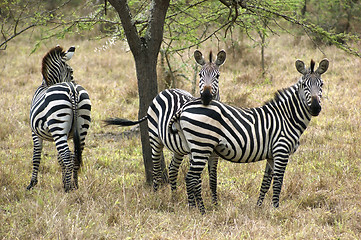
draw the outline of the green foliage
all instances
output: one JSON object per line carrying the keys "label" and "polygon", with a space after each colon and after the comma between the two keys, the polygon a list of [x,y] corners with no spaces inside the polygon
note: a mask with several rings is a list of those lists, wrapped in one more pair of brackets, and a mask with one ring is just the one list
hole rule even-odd
{"label": "green foliage", "polygon": [[[266,44],[265,40],[269,35],[285,29],[290,32],[294,28],[290,25],[286,26],[282,22],[287,22],[302,27],[309,36],[313,38],[316,44],[320,41],[334,44],[343,50],[354,55],[359,55],[358,50],[351,47],[352,43],[360,40],[355,32],[359,31],[361,6],[358,0],[329,0],[325,1],[305,0],[288,0],[284,1],[274,0],[231,1],[227,0],[215,1],[193,0],[183,0],[181,1],[171,1],[167,14],[164,29],[164,43],[163,48],[166,53],[179,51],[197,46],[210,39],[215,39],[219,42],[228,39],[234,40],[238,36],[233,34],[234,30],[241,30],[258,45],[262,47]],[[1,18],[5,19],[6,24],[2,24],[2,43],[0,47],[4,48],[7,42],[28,29],[35,27],[43,27],[43,32],[36,41],[40,42],[50,38],[63,38],[71,34],[77,34],[84,35],[84,32],[92,31],[91,37],[98,38],[115,36],[119,39],[124,39],[123,30],[118,16],[114,8],[102,1],[97,4],[92,0],[80,1],[29,1],[7,0],[0,3],[0,8],[2,12]],[[137,28],[140,36],[144,35],[148,27],[152,5],[152,1],[133,0],[127,2],[132,16],[132,21]],[[34,46],[34,51],[38,48]],[[258,40],[260,36],[262,40]]]}
{"label": "green foliage", "polygon": [[305,17],[309,20],[320,26],[327,31],[333,31],[336,33],[341,33],[354,32],[360,29],[355,28],[360,22],[360,18],[361,6],[359,0],[333,0],[321,1],[309,0],[306,6]]}

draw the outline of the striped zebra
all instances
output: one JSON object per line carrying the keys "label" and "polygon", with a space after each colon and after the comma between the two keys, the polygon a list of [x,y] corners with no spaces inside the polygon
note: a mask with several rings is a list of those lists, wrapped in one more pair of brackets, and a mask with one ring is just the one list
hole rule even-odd
{"label": "striped zebra", "polygon": [[[62,169],[62,176],[63,186],[66,192],[74,188],[78,188],[78,171],[82,163],[82,153],[85,143],[85,139],[90,123],[91,103],[87,92],[84,88],[73,81],[73,69],[65,62],[71,59],[75,51],[75,47],[71,47],[66,53],[61,46],[57,46],[49,51],[44,57],[42,61],[42,70],[43,80],[41,85],[36,91],[32,100],[30,112],[30,122],[34,146],[33,151],[33,168],[31,180],[27,187],[28,191],[38,183],[37,176],[40,163],[43,140],[55,141],[56,147],[58,154],[58,161]],[[67,140],[73,138],[74,146],[74,154],[70,151]]]}
{"label": "striped zebra", "polygon": [[236,108],[213,100],[207,107],[198,100],[192,101],[185,104],[181,110],[175,114],[169,125],[170,130],[176,128],[183,142],[187,142],[191,154],[190,167],[186,177],[186,184],[189,206],[197,206],[202,213],[206,213],[201,195],[201,173],[208,159],[214,151],[221,157],[229,161],[239,163],[248,163],[267,159],[267,162],[258,200],[256,205],[261,206],[273,178],[273,194],[272,201],[274,207],[278,207],[280,194],[285,170],[290,155],[295,152],[299,144],[299,138],[309,124],[312,116],[318,116],[321,110],[320,99],[322,95],[323,82],[320,76],[327,71],[329,63],[326,58],[320,62],[318,69],[314,71],[315,62],[311,60],[310,68],[306,70],[304,62],[296,60],[296,69],[303,75],[296,84],[288,88],[278,91],[273,99],[258,108]]}
{"label": "striped zebra", "polygon": [[[153,170],[153,187],[156,192],[161,180],[161,156],[164,146],[174,153],[169,168],[169,179],[172,191],[176,189],[176,182],[179,168],[184,156],[188,154],[187,148],[181,140],[178,134],[171,133],[167,126],[170,120],[173,116],[185,103],[195,99],[191,94],[183,90],[177,89],[169,89],[161,92],[154,98],[148,109],[146,116],[137,121],[131,121],[126,119],[114,118],[103,120],[108,125],[131,126],[139,123],[148,119],[149,137],[152,150]],[[219,99],[218,80],[220,75],[219,68],[225,61],[226,57],[226,53],[223,49],[218,53],[215,62],[212,61],[212,53],[210,53],[209,62],[206,63],[201,52],[197,50],[194,53],[194,57],[197,63],[202,66],[199,74],[200,78],[200,83],[201,101],[205,104],[209,104],[211,99]],[[217,157],[213,156],[209,166],[210,175],[215,176],[211,179],[216,179]],[[215,204],[217,200],[216,189],[212,190],[212,194]],[[211,183],[210,186],[216,186],[216,183]]]}

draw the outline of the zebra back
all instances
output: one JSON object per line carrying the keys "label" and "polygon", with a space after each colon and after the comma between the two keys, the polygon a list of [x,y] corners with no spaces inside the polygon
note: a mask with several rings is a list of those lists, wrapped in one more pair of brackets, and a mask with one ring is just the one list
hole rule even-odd
{"label": "zebra back", "polygon": [[44,57],[42,61],[42,67],[43,83],[47,86],[53,85],[57,83],[66,82],[71,82],[73,79],[73,69],[65,62],[71,59],[75,51],[75,47],[70,47],[69,50],[65,52],[62,47],[56,46],[49,51]]}

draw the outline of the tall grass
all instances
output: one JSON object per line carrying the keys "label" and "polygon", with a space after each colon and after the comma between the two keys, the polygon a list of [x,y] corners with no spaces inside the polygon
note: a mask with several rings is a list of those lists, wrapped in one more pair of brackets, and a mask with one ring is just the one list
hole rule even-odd
{"label": "tall grass", "polygon": [[[177,192],[172,196],[169,186],[164,186],[155,194],[145,182],[139,135],[123,138],[122,129],[103,127],[101,120],[106,117],[115,116],[136,119],[138,110],[137,83],[132,55],[119,42],[104,50],[99,50],[106,42],[69,39],[58,42],[48,42],[35,53],[29,56],[32,46],[27,39],[18,39],[7,47],[7,51],[0,51],[0,100],[0,239],[356,239],[361,238],[361,161],[361,86],[360,82],[361,60],[347,55],[333,47],[324,47],[324,52],[330,61],[329,70],[323,75],[324,85],[323,109],[319,117],[313,118],[310,125],[302,137],[299,149],[291,158],[286,171],[279,209],[271,207],[271,193],[268,194],[261,208],[255,206],[263,174],[265,162],[249,164],[236,164],[220,160],[218,172],[219,206],[212,206],[207,173],[203,177],[203,192],[207,213],[204,217],[196,210],[188,209],[184,179],[187,169],[187,163],[182,164]],[[57,43],[66,48],[73,45],[77,47],[75,55],[69,63],[73,67],[75,80],[88,90],[92,103],[92,122],[84,153],[84,164],[79,179],[79,190],[65,194],[62,188],[60,168],[57,163],[55,145],[45,142],[39,176],[39,182],[32,191],[24,190],[31,178],[32,141],[28,118],[31,99],[36,88],[41,82],[40,68],[43,55]],[[228,52],[227,61],[221,68],[220,87],[222,100],[233,105],[255,107],[271,98],[276,90],[294,84],[299,76],[294,66],[295,60],[299,58],[308,64],[312,57],[317,63],[326,56],[312,46],[307,37],[301,37],[295,47],[292,36],[271,37],[266,53],[267,73],[265,77],[261,75],[259,50],[242,45],[242,49],[230,49],[226,44],[220,45]],[[190,92],[190,83],[183,82],[181,86]],[[203,53],[211,50],[206,46],[202,46]],[[170,152],[165,152],[166,158],[170,160]],[[193,76],[190,69],[186,74]],[[212,49],[214,53],[220,49]]]}

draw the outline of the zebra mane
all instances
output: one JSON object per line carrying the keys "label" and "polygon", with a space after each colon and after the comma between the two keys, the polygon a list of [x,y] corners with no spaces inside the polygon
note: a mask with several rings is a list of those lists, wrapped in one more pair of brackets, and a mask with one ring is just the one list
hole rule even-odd
{"label": "zebra mane", "polygon": [[209,58],[209,62],[212,63],[212,51],[210,51]]}
{"label": "zebra mane", "polygon": [[292,86],[291,86],[287,88],[280,89],[276,91],[273,98],[267,101],[266,101],[264,105],[275,103],[282,101],[289,96],[290,96],[290,94],[295,88],[297,84]]}
{"label": "zebra mane", "polygon": [[[72,79],[72,69],[68,65],[64,63],[64,58],[66,54],[64,50],[61,46],[57,46],[51,49],[50,49],[48,53],[43,57],[42,64],[42,72],[43,78],[45,82],[48,86],[61,82],[68,81],[69,79],[68,77],[64,79],[64,73],[61,71],[69,71],[69,69],[71,73],[70,76],[70,82]],[[63,64],[67,65],[67,69],[64,70]]]}
{"label": "zebra mane", "polygon": [[311,60],[310,67],[310,72],[313,73],[314,72],[315,62],[312,58]]}

